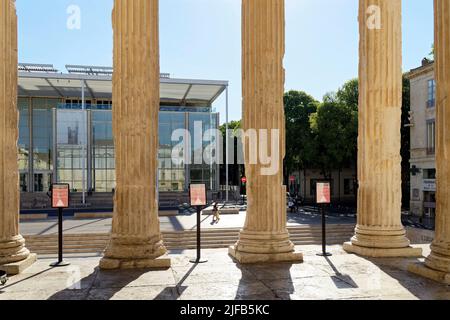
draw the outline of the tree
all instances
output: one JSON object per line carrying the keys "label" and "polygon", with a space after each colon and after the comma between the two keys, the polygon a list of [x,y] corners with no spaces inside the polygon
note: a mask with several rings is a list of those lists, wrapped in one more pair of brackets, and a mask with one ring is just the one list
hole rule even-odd
{"label": "tree", "polygon": [[323,103],[318,108],[316,113],[312,114],[310,118],[310,125],[315,138],[316,156],[317,163],[325,179],[331,179],[331,174],[333,170],[340,170],[349,163],[354,155],[355,146],[357,143],[357,137],[355,134],[355,126],[357,114],[351,108],[336,101],[330,100],[326,96]]}
{"label": "tree", "polygon": [[[228,123],[228,128],[229,130],[233,130],[233,132],[236,132],[236,130],[241,128],[241,120],[236,120],[238,121],[233,120],[232,121]],[[224,122],[219,128],[222,134],[224,139],[225,139],[226,131],[226,125]]]}
{"label": "tree", "polygon": [[288,176],[294,171],[306,169],[306,167],[313,164],[314,160],[314,150],[312,134],[309,121],[310,115],[316,112],[318,103],[312,96],[302,91],[296,91],[292,90],[284,94],[284,101],[286,124],[286,152],[284,170],[286,184],[288,184]]}
{"label": "tree", "polygon": [[337,92],[336,94],[337,100],[339,103],[344,105],[350,108],[351,110],[356,111],[358,110],[359,100],[359,86],[358,79],[355,78],[346,82]]}

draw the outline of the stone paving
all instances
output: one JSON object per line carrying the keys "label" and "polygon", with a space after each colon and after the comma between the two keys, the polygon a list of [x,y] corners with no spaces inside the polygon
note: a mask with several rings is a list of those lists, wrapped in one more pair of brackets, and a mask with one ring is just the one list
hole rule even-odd
{"label": "stone paving", "polygon": [[[206,264],[192,265],[188,260],[195,255],[195,251],[183,251],[171,252],[172,266],[169,270],[154,271],[142,270],[100,271],[97,268],[100,257],[73,255],[67,258],[71,265],[67,267],[52,269],[49,265],[56,257],[41,256],[38,261],[24,273],[10,278],[6,286],[0,288],[0,300],[30,299],[75,300],[105,300],[109,299],[132,300],[174,299],[187,300],[254,300],[359,299],[408,300],[425,299],[450,299],[450,287],[419,277],[406,271],[407,265],[419,259],[368,259],[345,253],[340,246],[329,247],[334,256],[327,258],[316,256],[320,246],[302,246],[297,248],[305,254],[305,262],[300,264],[236,265],[224,249],[204,250],[202,255],[209,260]],[[426,256],[429,252],[429,245],[422,245]]]}

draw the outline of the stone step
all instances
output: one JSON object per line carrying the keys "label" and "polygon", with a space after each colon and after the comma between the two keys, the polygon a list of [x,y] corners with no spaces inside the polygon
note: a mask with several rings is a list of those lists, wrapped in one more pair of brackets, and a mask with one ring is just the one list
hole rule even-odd
{"label": "stone step", "polygon": [[[109,241],[109,236],[97,237],[84,236],[70,237],[64,236],[64,243],[79,244],[83,244],[87,243],[91,244],[102,243]],[[163,235],[163,240],[167,242],[177,242],[191,241],[196,240],[196,234],[189,235],[181,234],[177,236],[169,236]],[[202,239],[209,240],[233,239],[237,239],[240,233],[219,234],[213,234],[202,234]],[[290,238],[295,240],[300,239],[305,239],[310,238],[317,239],[321,239],[322,234],[320,232],[314,233],[315,232],[301,233],[294,233],[290,233]],[[51,237],[41,238],[26,238],[28,243],[40,244],[57,243],[58,239],[56,235]],[[352,232],[341,232],[334,231],[330,232],[327,232],[327,239],[336,236],[340,236],[344,234],[350,238],[353,234]]]}
{"label": "stone step", "polygon": [[[99,253],[103,252],[107,245],[109,240],[109,234],[105,233],[93,233],[89,234],[65,234],[64,239],[64,253]],[[207,229],[202,231],[202,247],[206,249],[209,248],[225,248],[235,243],[238,240],[240,228],[224,228],[222,229]],[[187,230],[185,231],[177,231],[163,232],[163,237],[166,247],[170,250],[191,249],[195,249],[197,243],[196,234],[196,230]],[[291,241],[296,245],[309,245],[321,243],[321,226],[314,225],[304,226],[289,227]],[[39,235],[25,236],[27,247],[33,252],[40,254],[56,254],[58,249],[58,238],[56,233],[52,235]],[[327,244],[340,244],[350,239],[353,234],[354,229],[354,225],[332,225],[327,227]]]}
{"label": "stone step", "polygon": [[[81,252],[85,253],[96,252],[102,252],[106,247],[106,242],[104,245],[100,246],[78,245],[80,246],[64,246],[64,253],[74,253]],[[225,248],[229,246],[234,244],[237,240],[232,240],[228,241],[224,240],[222,241],[202,241],[202,248],[206,249],[211,248]],[[29,249],[33,252],[41,254],[46,253],[57,253],[57,245],[52,246],[29,246]],[[189,242],[187,243],[167,243],[165,244],[168,249],[196,249],[196,242]],[[295,245],[308,245],[321,244],[321,241],[314,239],[306,239],[304,240],[292,240]],[[343,238],[327,239],[327,244],[342,244],[350,238],[345,237],[341,237]]]}
{"label": "stone step", "polygon": [[[97,248],[64,248],[64,253],[68,254],[73,253],[102,253],[106,247],[99,247]],[[229,246],[234,244],[236,242],[232,241],[227,243],[221,243],[203,244],[202,247],[204,249],[227,248]],[[196,249],[196,244],[186,244],[181,246],[173,245],[166,245],[167,250],[191,250]],[[31,249],[34,253],[41,254],[57,254],[57,247],[53,248],[35,248]],[[292,241],[296,245],[319,245],[321,242],[311,241]],[[330,245],[337,244],[341,244],[348,240],[347,239],[343,239],[335,241],[328,241],[327,244]]]}
{"label": "stone step", "polygon": [[[101,236],[79,235],[64,235],[64,242],[70,242],[75,243],[80,242],[84,243],[91,242],[103,242],[109,240],[109,235],[106,234]],[[196,234],[186,234],[180,233],[177,235],[169,235],[163,234],[163,239],[166,241],[188,241],[192,239],[196,239]],[[57,242],[57,235],[53,235],[49,236],[34,236],[30,237],[26,236],[27,243],[38,243]],[[233,238],[238,237],[239,233],[235,232],[236,233],[202,233],[202,239],[214,239]],[[290,238],[306,238],[310,237],[314,238],[321,237],[321,232],[290,232]],[[327,231],[327,237],[332,237],[336,235],[352,235],[352,232],[344,232],[332,230],[333,231]]]}

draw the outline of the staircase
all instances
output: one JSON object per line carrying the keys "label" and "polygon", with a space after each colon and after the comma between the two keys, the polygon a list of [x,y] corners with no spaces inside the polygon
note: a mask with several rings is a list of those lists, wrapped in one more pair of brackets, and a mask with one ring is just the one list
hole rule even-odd
{"label": "staircase", "polygon": [[83,205],[82,202],[83,194],[78,192],[79,193],[70,193],[70,206],[73,208],[83,208],[87,207],[96,208],[113,208],[113,193],[101,192],[95,192],[90,195],[87,193],[85,193],[85,197],[86,205]]}
{"label": "staircase", "polygon": [[[76,253],[101,253],[105,248],[109,240],[109,234],[104,233],[102,234],[68,234],[64,235],[64,252],[73,254]],[[234,229],[206,229],[202,231],[202,248],[206,249],[221,248],[225,248],[236,243],[240,229],[236,228]],[[186,231],[179,231],[163,232],[163,237],[165,245],[169,250],[184,250],[196,248],[196,230],[188,230]],[[321,225],[300,225],[302,226],[288,227],[292,240],[295,245],[317,245],[321,244]],[[26,244],[27,248],[32,252],[39,254],[56,254],[58,249],[58,239],[56,234],[54,235],[41,235],[25,236]],[[349,224],[327,225],[327,245],[340,244],[350,240],[354,232],[354,225]]]}

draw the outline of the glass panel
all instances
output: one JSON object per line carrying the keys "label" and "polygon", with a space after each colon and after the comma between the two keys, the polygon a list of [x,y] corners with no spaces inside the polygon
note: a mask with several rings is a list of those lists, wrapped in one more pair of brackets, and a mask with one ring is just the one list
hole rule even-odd
{"label": "glass panel", "polygon": [[112,129],[112,112],[108,110],[92,110],[92,139],[93,143],[91,152],[93,156],[92,166],[93,186],[93,191],[100,192],[112,192],[115,187],[115,162],[114,155],[115,157]]}
{"label": "glass panel", "polygon": [[[63,183],[69,183],[72,189],[77,192],[82,192],[83,173],[82,168],[87,167],[86,154],[86,144],[87,140],[86,131],[86,125],[85,121],[87,113],[81,110],[70,110],[58,109],[57,116],[57,139],[58,159],[57,163],[58,173],[58,182]],[[87,176],[87,172],[85,172],[84,178],[86,184]]]}
{"label": "glass panel", "polygon": [[208,130],[217,128],[217,115],[213,113],[191,113],[189,115],[189,131],[191,135],[191,160],[193,164],[191,165],[190,170],[191,183],[202,183],[206,184],[207,188],[214,190],[216,187],[215,181],[216,183],[215,171],[218,165],[216,164],[205,163],[204,154],[205,148],[209,146],[214,140],[212,135],[206,136],[207,129]]}
{"label": "glass panel", "polygon": [[52,174],[50,173],[35,173],[34,176],[34,191],[37,192],[45,192],[49,191],[52,181]]}
{"label": "glass panel", "polygon": [[181,166],[172,162],[172,149],[181,142],[179,141],[172,141],[172,135],[175,130],[180,129],[185,129],[185,112],[159,112],[159,149],[158,153],[159,181],[159,187],[160,191],[184,191],[185,182],[184,165]]}
{"label": "glass panel", "polygon": [[29,98],[19,98],[18,101],[19,123],[18,153],[18,166],[21,173],[20,176],[20,188],[21,192],[29,192],[28,183],[28,175],[27,173],[29,169],[29,155],[30,133],[29,118],[30,114],[29,109]]}
{"label": "glass panel", "polygon": [[[52,171],[53,169],[52,157],[53,151],[53,116],[52,109],[57,107],[58,99],[33,98],[32,103],[33,117],[32,115],[33,127],[33,166],[34,170],[43,170]],[[41,189],[39,183],[35,182],[39,189]]]}

